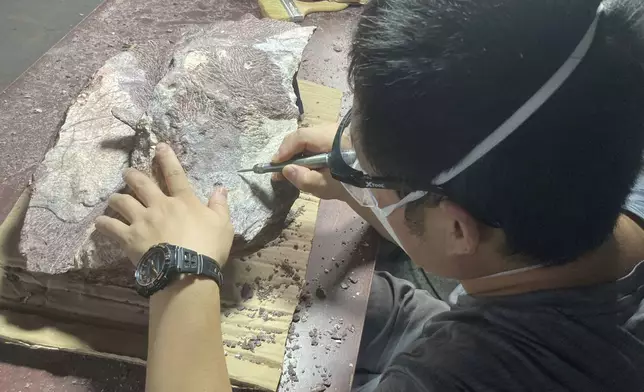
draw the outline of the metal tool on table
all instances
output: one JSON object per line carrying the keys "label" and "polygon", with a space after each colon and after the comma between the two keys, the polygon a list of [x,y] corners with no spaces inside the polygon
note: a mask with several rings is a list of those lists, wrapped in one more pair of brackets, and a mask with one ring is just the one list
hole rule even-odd
{"label": "metal tool on table", "polygon": [[347,3],[331,1],[309,1],[287,0],[259,0],[259,5],[263,16],[278,20],[285,20],[295,22],[301,22],[308,14],[316,12],[331,12],[343,10],[349,6]]}
{"label": "metal tool on table", "polygon": [[[291,164],[306,167],[313,170],[318,169],[327,168],[329,164],[329,153],[320,154],[311,156],[304,156],[280,163],[258,163],[251,168],[239,170],[238,173],[251,172],[258,174],[281,172],[284,167]],[[357,160],[355,151],[347,150],[342,152],[345,162],[351,166]]]}

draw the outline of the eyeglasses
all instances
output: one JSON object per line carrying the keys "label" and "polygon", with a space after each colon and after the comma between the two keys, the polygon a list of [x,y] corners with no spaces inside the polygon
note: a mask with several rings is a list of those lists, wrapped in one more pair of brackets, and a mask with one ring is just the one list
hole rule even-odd
{"label": "eyeglasses", "polygon": [[[362,206],[372,208],[379,208],[385,216],[389,216],[395,210],[405,205],[418,200],[430,193],[445,196],[442,188],[433,185],[424,190],[414,190],[403,181],[390,177],[372,176],[362,171],[362,168],[351,145],[350,128],[352,110],[350,109],[341,121],[336,134],[329,159],[329,166],[332,177],[341,182],[350,195]],[[371,189],[386,189],[395,191],[402,197],[399,201],[384,205],[378,202]]]}
{"label": "eyeglasses", "polygon": [[[341,182],[350,195],[362,206],[372,208],[378,208],[385,216],[389,216],[392,212],[401,207],[429,195],[433,196],[436,202],[448,197],[442,186],[432,184],[428,185],[411,185],[399,179],[388,177],[372,176],[362,171],[362,168],[351,145],[350,128],[352,110],[350,109],[341,121],[335,136],[329,160],[329,167],[332,177]],[[386,189],[396,191],[400,197],[399,201],[385,204],[379,203],[371,189]],[[500,228],[501,224],[497,220],[488,218],[481,214],[473,214],[477,219],[491,227]]]}

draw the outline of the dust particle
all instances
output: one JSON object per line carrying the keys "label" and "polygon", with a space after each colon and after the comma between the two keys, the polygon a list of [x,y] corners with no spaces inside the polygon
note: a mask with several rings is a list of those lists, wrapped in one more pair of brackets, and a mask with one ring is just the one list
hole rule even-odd
{"label": "dust particle", "polygon": [[280,268],[290,277],[292,277],[294,274],[295,276],[296,271],[292,265],[288,262],[288,259],[284,259],[279,265]]}
{"label": "dust particle", "polygon": [[288,372],[289,376],[294,377],[296,377],[295,366],[291,361],[288,366]]}
{"label": "dust particle", "polygon": [[224,340],[223,343],[226,346],[230,348],[235,348],[236,346],[236,342],[229,340]]}
{"label": "dust particle", "polygon": [[323,288],[319,287],[316,290],[315,294],[317,298],[321,299],[325,299],[327,296],[326,292]]}
{"label": "dust particle", "polygon": [[241,289],[241,291],[240,293],[243,300],[247,300],[252,298],[254,294],[253,292],[253,288],[247,283],[244,283]]}

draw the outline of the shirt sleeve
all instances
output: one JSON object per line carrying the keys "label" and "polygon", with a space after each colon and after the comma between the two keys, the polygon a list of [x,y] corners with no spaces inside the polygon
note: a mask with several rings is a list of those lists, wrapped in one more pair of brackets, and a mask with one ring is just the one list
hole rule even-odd
{"label": "shirt sleeve", "polygon": [[625,209],[630,212],[636,215],[642,219],[644,219],[644,169],[638,178],[634,187],[625,204]]}
{"label": "shirt sleeve", "polygon": [[374,392],[398,392],[402,391],[409,392],[439,392],[434,389],[428,389],[424,386],[418,385],[412,376],[397,371],[395,372],[390,372],[383,378]]}
{"label": "shirt sleeve", "polygon": [[435,392],[464,392],[458,387],[457,383],[451,382],[441,377],[430,369],[426,369],[428,374],[424,374],[423,381],[399,368],[385,374],[374,392]]}

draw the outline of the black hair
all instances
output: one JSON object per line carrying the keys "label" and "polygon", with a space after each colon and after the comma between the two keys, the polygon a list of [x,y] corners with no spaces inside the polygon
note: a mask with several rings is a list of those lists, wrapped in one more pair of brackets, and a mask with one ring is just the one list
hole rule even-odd
{"label": "black hair", "polygon": [[[381,175],[394,176],[413,184],[425,184],[460,161],[470,150],[518,110],[567,60],[593,22],[600,0],[372,0],[365,8],[356,31],[351,52],[350,78],[356,97],[355,131],[370,166]],[[642,166],[644,139],[644,82],[641,1],[606,0],[593,44],[581,64],[564,84],[528,121],[479,161],[444,185],[447,196],[484,222],[498,222],[505,233],[507,250],[539,262],[566,263],[602,245],[611,235],[624,202]]]}

